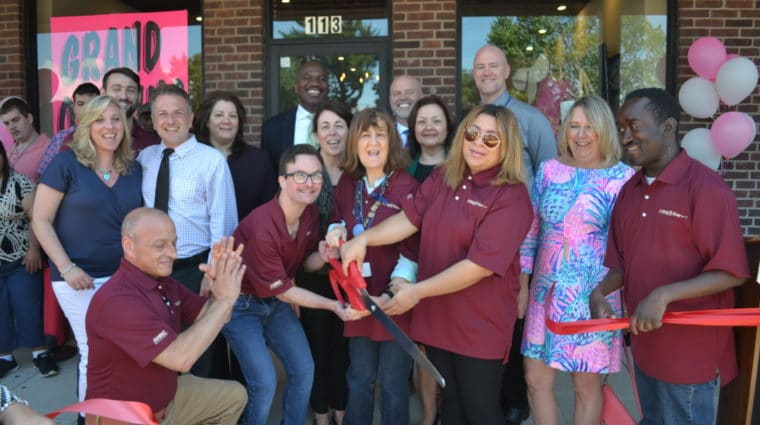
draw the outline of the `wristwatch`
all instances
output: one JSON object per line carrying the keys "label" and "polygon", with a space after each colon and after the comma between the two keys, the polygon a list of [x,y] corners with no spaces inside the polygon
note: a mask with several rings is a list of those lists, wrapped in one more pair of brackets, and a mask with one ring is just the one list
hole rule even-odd
{"label": "wristwatch", "polygon": [[19,398],[4,386],[0,384],[0,414],[4,413],[9,407],[15,404],[20,404],[28,406],[28,402]]}

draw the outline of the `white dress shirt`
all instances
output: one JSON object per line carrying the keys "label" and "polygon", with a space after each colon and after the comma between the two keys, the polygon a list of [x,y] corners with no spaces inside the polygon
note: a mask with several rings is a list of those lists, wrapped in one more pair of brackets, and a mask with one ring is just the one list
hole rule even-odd
{"label": "white dress shirt", "polygon": [[[233,182],[226,160],[220,152],[210,146],[199,143],[193,134],[190,139],[178,146],[169,158],[170,182],[168,213],[175,225],[177,233],[177,259],[188,258],[209,249],[214,241],[218,241],[221,237],[231,235],[238,222]],[[157,176],[162,157],[162,152],[167,147],[163,141],[158,145],[152,145],[142,150],[138,157],[143,173],[142,194],[146,206],[154,207]]]}
{"label": "white dress shirt", "polygon": [[295,126],[293,145],[309,143],[309,135],[312,131],[313,118],[313,114],[305,109],[299,104],[297,108]]}
{"label": "white dress shirt", "polygon": [[398,122],[396,122],[396,127],[403,146],[407,146],[407,140],[409,131],[410,131],[409,127],[405,126],[402,124]]}

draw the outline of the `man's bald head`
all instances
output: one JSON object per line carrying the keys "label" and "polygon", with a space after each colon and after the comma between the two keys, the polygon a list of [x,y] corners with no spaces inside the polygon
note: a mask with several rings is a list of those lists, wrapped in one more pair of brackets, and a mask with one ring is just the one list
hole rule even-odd
{"label": "man's bald head", "polygon": [[173,263],[176,258],[176,233],[174,225],[169,216],[161,210],[143,207],[134,210],[127,215],[122,224],[122,245],[124,252],[124,259],[144,273],[154,278],[168,277],[173,271]]}
{"label": "man's bald head", "polygon": [[480,48],[476,53],[473,64],[473,77],[480,94],[481,100],[481,104],[489,104],[493,102],[506,92],[506,81],[510,74],[511,69],[505,54],[499,47],[491,45],[487,45]]}
{"label": "man's bald head", "polygon": [[121,229],[122,236],[134,236],[138,227],[142,220],[148,219],[159,220],[163,219],[164,220],[173,226],[173,223],[168,214],[156,208],[141,207],[133,210],[126,215],[123,221]]}

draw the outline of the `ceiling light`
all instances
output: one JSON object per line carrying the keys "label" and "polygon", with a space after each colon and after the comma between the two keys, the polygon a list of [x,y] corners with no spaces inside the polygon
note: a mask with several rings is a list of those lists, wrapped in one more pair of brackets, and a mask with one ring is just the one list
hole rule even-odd
{"label": "ceiling light", "polygon": [[281,0],[281,3],[285,4],[289,4],[290,2],[290,0]]}
{"label": "ceiling light", "polygon": [[343,61],[345,60],[344,56],[338,56],[337,60],[339,61]]}
{"label": "ceiling light", "polygon": [[567,6],[565,5],[561,5],[557,7],[558,12],[559,11],[563,11],[567,9]]}
{"label": "ceiling light", "polygon": [[547,32],[547,30],[543,28],[541,29],[539,29],[538,32],[540,34],[546,34]]}
{"label": "ceiling light", "polygon": [[534,49],[532,45],[530,45],[526,47],[526,50],[529,51],[533,51]]}
{"label": "ceiling light", "polygon": [[194,19],[198,22],[202,22],[203,21],[203,17],[202,16],[198,16]]}

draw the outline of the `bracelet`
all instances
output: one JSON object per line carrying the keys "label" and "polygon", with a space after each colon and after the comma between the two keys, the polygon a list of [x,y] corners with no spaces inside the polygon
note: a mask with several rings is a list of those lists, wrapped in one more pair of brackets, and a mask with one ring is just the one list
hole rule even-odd
{"label": "bracelet", "polygon": [[386,288],[386,289],[382,291],[382,294],[384,294],[388,295],[391,299],[393,298],[395,294],[393,292],[390,288]]}
{"label": "bracelet", "polygon": [[15,404],[28,405],[28,403],[18,397],[5,387],[0,385],[0,413],[4,412],[11,406]]}
{"label": "bracelet", "polygon": [[76,264],[72,262],[72,263],[69,264],[64,270],[60,271],[60,276],[62,277],[66,274],[68,273],[76,267]]}

